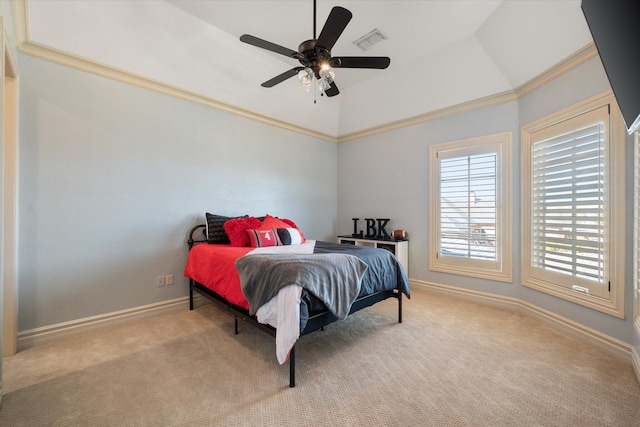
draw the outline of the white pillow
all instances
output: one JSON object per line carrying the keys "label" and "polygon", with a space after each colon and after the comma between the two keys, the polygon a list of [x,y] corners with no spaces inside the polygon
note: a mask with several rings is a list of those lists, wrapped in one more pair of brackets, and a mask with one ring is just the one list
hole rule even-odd
{"label": "white pillow", "polygon": [[278,228],[277,233],[280,240],[283,245],[290,245],[301,244],[304,242],[304,238],[298,229],[294,228]]}

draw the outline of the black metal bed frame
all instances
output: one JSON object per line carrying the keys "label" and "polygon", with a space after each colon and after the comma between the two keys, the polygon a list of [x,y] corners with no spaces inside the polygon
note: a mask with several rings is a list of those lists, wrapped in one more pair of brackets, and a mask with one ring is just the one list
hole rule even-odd
{"label": "black metal bed frame", "polygon": [[[234,333],[239,335],[238,321],[242,320],[275,337],[276,329],[270,325],[259,323],[254,315],[250,315],[248,310],[244,308],[231,303],[215,292],[190,278],[189,297],[190,310],[194,310],[194,290],[203,295],[234,316]],[[402,323],[402,292],[396,289],[391,289],[363,296],[355,300],[350,310],[349,314],[353,313],[389,298],[398,298],[398,323]],[[299,335],[302,336],[321,329],[339,319],[329,311],[325,311],[310,316],[304,329]],[[206,243],[206,227],[203,223],[190,229],[188,241],[189,251],[195,244]],[[295,387],[295,344],[289,353],[289,387]],[[194,233],[202,227],[203,239],[194,239]]]}

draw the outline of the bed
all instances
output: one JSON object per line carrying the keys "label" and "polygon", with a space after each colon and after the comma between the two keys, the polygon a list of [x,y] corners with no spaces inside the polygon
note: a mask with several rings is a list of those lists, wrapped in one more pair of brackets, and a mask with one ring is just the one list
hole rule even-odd
{"label": "bed", "polygon": [[[184,273],[190,282],[190,309],[194,310],[194,293],[199,293],[216,303],[235,317],[235,334],[239,332],[238,321],[243,320],[276,337],[276,357],[281,364],[289,360],[289,387],[295,387],[295,343],[300,336],[322,329],[327,325],[369,306],[390,298],[398,299],[398,322],[402,323],[402,296],[411,297],[406,273],[394,255],[386,250],[305,239],[295,224],[287,219],[286,224],[268,215],[259,219],[251,217],[222,218],[217,225],[211,215],[207,213],[207,223],[192,227],[188,236],[189,251]],[[262,241],[265,236],[273,241]],[[241,224],[235,230],[232,224]],[[224,224],[224,233],[219,227]]]}

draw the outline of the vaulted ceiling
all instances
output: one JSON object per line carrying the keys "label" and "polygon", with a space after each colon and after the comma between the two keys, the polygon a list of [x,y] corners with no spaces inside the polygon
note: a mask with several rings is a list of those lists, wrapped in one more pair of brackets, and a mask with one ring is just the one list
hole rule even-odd
{"label": "vaulted ceiling", "polygon": [[[268,1],[264,0],[146,0],[142,1],[118,0],[26,0],[22,7],[14,0],[14,9],[23,7],[16,26],[25,33],[18,40],[19,46],[38,46],[41,57],[43,52],[66,56],[74,64],[86,62],[151,81],[249,115],[270,119],[335,138],[471,101],[515,90],[593,42],[580,7],[580,0],[440,0],[406,1],[317,0],[317,32],[319,33],[332,7],[338,5],[351,10],[353,17],[331,52],[340,56],[389,56],[392,64],[385,70],[335,69],[335,79],[341,94],[331,98],[304,91],[294,77],[272,88],[262,88],[261,83],[297,65],[297,61],[239,42],[240,35],[247,33],[295,50],[301,42],[313,37],[313,0]],[[352,42],[374,29],[380,30],[386,38],[364,53]]]}

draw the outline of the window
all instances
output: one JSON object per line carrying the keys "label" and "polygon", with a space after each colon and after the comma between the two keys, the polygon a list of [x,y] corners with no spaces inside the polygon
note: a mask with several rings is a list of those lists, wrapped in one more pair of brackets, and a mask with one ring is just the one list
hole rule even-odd
{"label": "window", "polygon": [[620,115],[612,96],[600,96],[558,113],[539,120],[522,129],[522,202],[523,255],[522,268],[524,285],[621,317],[624,313],[624,130]]}
{"label": "window", "polygon": [[510,223],[511,213],[510,196],[511,188],[510,179],[511,133],[503,133],[430,146],[430,190],[432,206],[429,217],[431,235],[429,265],[432,270],[504,281],[512,281]]}

